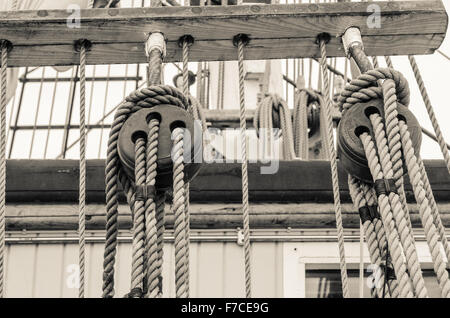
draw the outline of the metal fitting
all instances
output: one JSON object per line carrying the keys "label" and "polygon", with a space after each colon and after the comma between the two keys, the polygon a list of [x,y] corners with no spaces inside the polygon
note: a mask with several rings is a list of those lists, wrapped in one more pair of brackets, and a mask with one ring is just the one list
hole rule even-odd
{"label": "metal fitting", "polygon": [[352,47],[359,46],[364,50],[363,42],[362,39],[360,29],[356,27],[349,27],[344,33],[342,37],[342,40],[346,56],[350,58],[350,50]]}
{"label": "metal fitting", "polygon": [[166,42],[164,36],[161,32],[152,32],[154,33],[150,33],[148,38],[145,44],[145,48],[146,56],[148,57],[150,56],[150,52],[156,49],[160,51],[162,58],[164,59],[166,55]]}

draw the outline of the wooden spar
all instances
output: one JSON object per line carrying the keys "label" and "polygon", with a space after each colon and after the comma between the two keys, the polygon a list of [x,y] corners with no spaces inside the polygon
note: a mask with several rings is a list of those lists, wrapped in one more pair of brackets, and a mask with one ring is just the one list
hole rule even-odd
{"label": "wooden spar", "polygon": [[[266,204],[252,204],[250,223],[252,229],[259,229],[263,228],[270,229],[292,228],[313,229],[335,228],[335,215],[333,203],[310,203],[288,204],[264,203]],[[7,214],[6,225],[8,231],[55,231],[59,230],[66,231],[76,230],[78,225],[78,206],[74,204],[12,204],[7,206]],[[242,226],[241,204],[191,204],[190,208],[191,222],[191,229],[234,229]],[[105,230],[105,206],[101,204],[92,204],[87,206],[86,216],[87,214],[86,225],[88,230]],[[347,203],[342,205],[344,228],[359,228],[359,216],[351,203]],[[125,205],[119,205],[119,228],[123,230],[130,230],[132,225],[129,207]],[[445,227],[450,227],[450,203],[438,204],[442,220]],[[412,223],[414,227],[422,227],[416,203],[409,205]],[[170,210],[170,206],[166,204],[166,227],[172,230],[174,217]]]}
{"label": "wooden spar", "polygon": [[[381,14],[379,24],[374,12],[368,12],[368,4],[351,2],[304,4],[224,6],[133,8],[82,10],[79,15],[65,10],[53,10],[0,12],[0,23],[1,37],[11,42],[14,46],[8,61],[9,67],[79,64],[79,57],[73,48],[74,40],[87,39],[93,43],[92,49],[87,55],[88,64],[125,64],[146,62],[144,43],[149,32],[158,31],[163,32],[168,41],[166,62],[180,61],[181,57],[178,41],[181,36],[189,33],[196,41],[190,50],[190,61],[237,60],[237,51],[232,42],[232,37],[239,33],[249,34],[251,40],[245,51],[245,58],[249,60],[310,57],[319,57],[319,49],[315,42],[318,34],[326,32],[332,36],[327,48],[329,57],[343,56],[344,52],[340,37],[349,26],[360,27],[367,55],[388,55],[431,54],[441,45],[446,33],[448,18],[442,0],[424,1],[375,2]],[[368,25],[369,19],[374,19],[374,25]]]}
{"label": "wooden spar", "polygon": [[[221,110],[217,109],[204,109],[203,112],[208,123],[208,127],[218,128],[222,129],[227,128],[238,128],[240,124],[239,119],[239,109],[225,109]],[[253,122],[255,111],[254,107],[253,109],[246,109],[246,115],[247,127],[253,127]],[[332,108],[332,117],[335,122],[341,119],[341,112],[336,108]],[[291,117],[293,112],[291,109]]]}
{"label": "wooden spar", "polygon": [[[329,162],[325,161],[314,160],[314,161],[280,161],[278,172],[274,174],[261,174],[261,167],[269,164],[249,163],[249,194],[250,202],[265,203],[269,202],[290,203],[332,203],[333,199]],[[76,203],[78,199],[78,181],[79,175],[78,160],[9,160],[7,164],[7,203],[43,202],[52,203]],[[190,198],[193,203],[238,203],[242,200],[241,179],[241,165],[237,163],[212,163],[203,165],[198,176],[192,181],[190,189]],[[105,203],[105,160],[87,160],[87,199],[89,203]],[[450,202],[450,177],[442,160],[426,160],[425,165],[435,197],[438,203]],[[351,203],[348,191],[347,174],[339,164],[339,177],[342,202]],[[413,202],[414,198],[410,184],[406,177],[406,193],[409,201]]]}

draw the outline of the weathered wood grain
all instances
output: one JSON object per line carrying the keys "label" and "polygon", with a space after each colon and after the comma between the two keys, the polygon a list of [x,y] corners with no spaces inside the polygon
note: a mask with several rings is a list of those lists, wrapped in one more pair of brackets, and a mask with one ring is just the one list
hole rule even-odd
{"label": "weathered wood grain", "polygon": [[10,55],[9,66],[71,65],[79,63],[79,58],[73,47],[74,40],[89,39],[94,45],[87,58],[89,64],[119,64],[145,62],[144,43],[149,32],[162,31],[167,39],[167,62],[180,61],[181,53],[176,41],[185,34],[191,34],[196,41],[191,48],[190,60],[236,60],[237,54],[231,38],[239,33],[249,34],[251,41],[244,53],[247,60],[304,57],[319,57],[316,39],[318,34],[326,32],[333,36],[328,48],[328,56],[344,56],[340,36],[350,26],[360,27],[368,55],[388,55],[429,54],[439,47],[445,36],[448,18],[441,0],[419,1],[377,2],[381,13],[380,28],[369,27],[367,22],[372,12],[367,11],[368,3],[335,3],[267,5],[180,7],[105,9],[82,10],[79,28],[69,26],[71,14],[64,10],[40,11],[0,12],[0,22],[1,38],[13,42],[14,48]]}
{"label": "weathered wood grain", "polygon": [[[259,229],[263,228],[270,229],[290,228],[312,229],[335,228],[335,215],[333,203],[318,203],[282,204],[271,203],[267,204],[251,204],[250,223],[252,229]],[[78,226],[78,206],[74,204],[9,204],[6,211],[6,225],[8,231],[21,231],[76,230]],[[190,224],[192,229],[234,229],[242,226],[242,218],[241,205],[230,203],[220,204],[190,204]],[[88,230],[103,230],[105,226],[105,206],[101,204],[92,204],[87,206],[86,213],[86,225]],[[359,216],[352,204],[347,203],[342,205],[344,228],[359,228]],[[128,230],[132,227],[130,208],[124,205],[119,205],[119,228]],[[445,227],[450,227],[450,204],[446,203],[438,205],[442,220]],[[416,204],[409,204],[412,223],[414,227],[421,227],[418,210]],[[166,204],[166,228],[173,229],[174,217],[170,210],[170,206]]]}

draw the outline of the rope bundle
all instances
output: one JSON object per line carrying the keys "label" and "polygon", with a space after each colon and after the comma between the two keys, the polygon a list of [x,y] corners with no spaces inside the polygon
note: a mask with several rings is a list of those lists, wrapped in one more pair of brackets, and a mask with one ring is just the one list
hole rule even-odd
{"label": "rope bundle", "polygon": [[[345,111],[357,103],[369,101],[376,98],[383,98],[385,119],[376,113],[370,115],[370,121],[374,129],[375,141],[367,132],[361,133],[360,138],[365,150],[371,172],[375,183],[379,180],[393,180],[395,190],[377,194],[378,205],[395,271],[398,283],[400,297],[427,297],[427,293],[422,275],[413,237],[412,228],[403,185],[403,163],[402,158],[404,154],[418,205],[427,240],[432,256],[443,297],[450,297],[449,289],[450,283],[443,259],[438,247],[438,230],[442,243],[447,245],[439,213],[433,204],[431,189],[426,186],[429,182],[419,158],[416,157],[406,123],[398,118],[397,101],[407,106],[409,102],[409,88],[406,80],[401,73],[390,68],[379,68],[369,71],[352,81],[344,90],[338,100],[341,107]],[[373,185],[369,185],[350,176],[349,183],[353,189],[351,196],[356,207],[360,209],[361,201],[361,193],[373,190]],[[373,246],[372,235],[366,231],[366,236],[370,242],[369,249],[372,258],[377,259],[377,252]],[[366,228],[371,224],[364,224]],[[393,291],[391,296],[395,296]]]}
{"label": "rope bundle", "polygon": [[270,94],[263,99],[256,110],[254,118],[254,126],[259,133],[262,128],[262,137],[264,141],[264,154],[271,156],[275,155],[270,147],[273,145],[273,136],[274,138],[273,128],[277,129],[281,129],[281,133],[283,137],[283,152],[285,160],[290,160],[295,158],[294,143],[292,124],[290,111],[285,101],[275,94]]}
{"label": "rope bundle", "polygon": [[158,142],[158,120],[151,120],[149,126],[148,141],[143,138],[137,138],[135,142],[136,157],[135,168],[135,181],[128,178],[120,161],[118,153],[118,139],[120,131],[127,118],[140,109],[152,107],[163,104],[169,104],[185,109],[189,108],[188,100],[178,89],[163,85],[155,85],[131,93],[119,107],[115,115],[109,138],[106,165],[106,205],[107,209],[106,232],[106,241],[104,257],[103,292],[103,297],[112,297],[114,293],[114,268],[117,244],[118,226],[117,222],[118,214],[118,197],[119,191],[118,184],[121,183],[125,191],[128,203],[133,212],[133,246],[132,293],[128,296],[139,295],[139,291],[149,297],[153,297],[161,293],[162,238],[164,222],[164,194],[157,191],[155,196],[139,199],[136,192],[138,188],[147,185],[154,186],[156,178],[156,157]]}

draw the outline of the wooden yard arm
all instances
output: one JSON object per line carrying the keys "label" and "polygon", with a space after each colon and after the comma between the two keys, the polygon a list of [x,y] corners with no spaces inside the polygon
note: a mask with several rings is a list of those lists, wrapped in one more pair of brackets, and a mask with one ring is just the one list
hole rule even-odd
{"label": "wooden yard arm", "polygon": [[[179,38],[186,34],[192,35],[196,41],[191,48],[190,57],[191,61],[228,60],[237,60],[237,51],[232,42],[233,37],[241,32],[250,36],[250,42],[245,51],[245,60],[311,57],[319,57],[319,49],[315,42],[318,35],[325,32],[332,36],[327,51],[330,57],[345,55],[340,37],[349,26],[360,27],[367,55],[400,55],[433,53],[441,45],[446,33],[448,18],[442,0],[424,1],[387,1],[372,3],[362,2],[270,5],[260,4],[236,6],[227,6],[132,8],[81,10],[78,22],[78,14],[60,10],[0,12],[0,25],[1,39],[10,41],[14,47],[10,54],[9,66],[73,65],[79,63],[79,55],[74,49],[74,42],[80,39],[87,39],[94,44],[87,56],[88,64],[121,64],[146,62],[144,43],[150,32],[161,31],[167,39],[167,53],[166,62],[180,61],[181,51],[178,45]],[[367,9],[369,5],[377,5],[380,15],[379,25],[373,12]]]}

